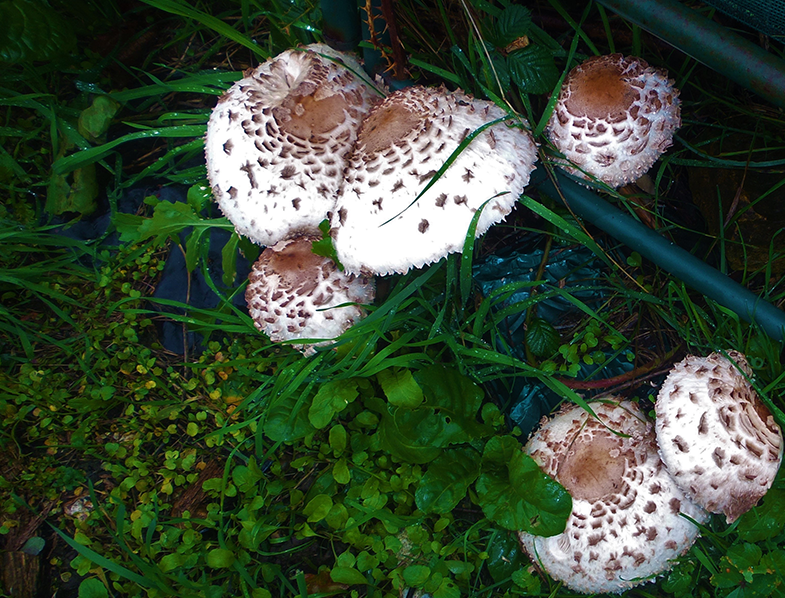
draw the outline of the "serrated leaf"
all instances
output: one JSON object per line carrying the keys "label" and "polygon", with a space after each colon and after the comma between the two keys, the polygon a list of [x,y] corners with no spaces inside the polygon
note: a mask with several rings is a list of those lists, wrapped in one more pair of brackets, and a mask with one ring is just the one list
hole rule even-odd
{"label": "serrated leaf", "polygon": [[559,72],[556,66],[551,53],[540,45],[530,45],[524,48],[511,52],[507,57],[507,63],[513,83],[524,93],[542,94],[551,92],[559,79]]}
{"label": "serrated leaf", "polygon": [[489,440],[483,453],[482,472],[477,481],[476,486],[480,506],[487,517],[506,529],[526,531],[535,535],[550,536],[561,533],[572,510],[572,501],[568,492],[557,482],[545,474],[531,457],[525,454],[517,440],[510,436],[497,436]]}
{"label": "serrated leaf", "polygon": [[332,420],[335,415],[344,409],[359,396],[357,382],[350,380],[333,380],[322,385],[314,397],[308,412],[308,418],[312,425],[318,429],[326,427]]}
{"label": "serrated leaf", "polygon": [[500,14],[496,20],[492,35],[494,41],[499,48],[503,48],[518,39],[528,35],[531,24],[531,11],[520,5],[514,4],[504,9]]}
{"label": "serrated leaf", "polygon": [[460,447],[453,449],[447,449],[431,463],[418,485],[415,495],[417,507],[425,513],[432,513],[445,514],[451,512],[466,495],[469,487],[476,479],[479,474],[481,454],[471,447]]}
{"label": "serrated leaf", "polygon": [[152,217],[143,220],[136,230],[125,228],[121,232],[121,242],[139,242],[155,236],[155,243],[161,245],[170,237],[175,236],[187,227],[205,223],[188,203],[178,202],[173,203],[161,201],[155,205]]}
{"label": "serrated leaf", "polygon": [[525,337],[525,341],[531,352],[538,357],[548,357],[558,350],[560,343],[560,335],[556,330],[548,321],[538,317],[532,317],[528,324]]}
{"label": "serrated leaf", "polygon": [[411,372],[406,369],[389,368],[381,371],[377,374],[377,378],[388,400],[392,405],[409,408],[416,408],[423,402],[424,398],[422,390],[415,380]]}
{"label": "serrated leaf", "polygon": [[365,576],[356,569],[348,567],[334,567],[330,573],[330,577],[334,582],[349,585],[358,585],[367,583]]}
{"label": "serrated leaf", "polygon": [[207,565],[212,568],[226,568],[231,567],[235,560],[235,555],[231,550],[223,548],[217,548],[207,552],[206,561]]}
{"label": "serrated leaf", "polygon": [[46,2],[30,0],[10,0],[0,3],[0,62],[13,64],[25,61],[40,61],[49,60],[66,54],[76,46],[76,39],[69,22]]}

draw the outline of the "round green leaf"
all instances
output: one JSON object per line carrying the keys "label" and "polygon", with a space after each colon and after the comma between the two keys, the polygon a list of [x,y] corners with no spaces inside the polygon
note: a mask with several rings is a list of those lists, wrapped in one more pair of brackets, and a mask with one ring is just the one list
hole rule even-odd
{"label": "round green leaf", "polygon": [[423,402],[424,398],[422,390],[415,380],[411,372],[406,369],[395,370],[391,368],[378,372],[377,377],[388,400],[391,404],[402,407],[411,408],[416,408]]}
{"label": "round green leaf", "polygon": [[108,591],[104,584],[99,580],[95,578],[89,578],[84,580],[79,584],[78,595],[79,598],[108,598]]}
{"label": "round green leaf", "polygon": [[412,565],[404,568],[403,575],[404,580],[409,586],[420,587],[426,583],[431,574],[431,571],[429,567],[422,565]]}

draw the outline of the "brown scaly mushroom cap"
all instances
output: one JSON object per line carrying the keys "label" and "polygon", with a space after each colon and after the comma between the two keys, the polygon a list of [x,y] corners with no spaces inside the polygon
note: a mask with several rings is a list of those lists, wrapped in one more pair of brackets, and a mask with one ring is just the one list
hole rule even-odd
{"label": "brown scaly mushroom cap", "polygon": [[360,121],[380,95],[358,74],[363,70],[354,59],[322,44],[313,44],[305,48],[286,51],[248,72],[220,98],[209,119],[205,144],[207,170],[214,196],[223,212],[241,234],[262,245],[272,245],[289,236],[300,233],[318,234],[318,225],[333,207],[337,191],[342,181],[346,155],[355,140]]}
{"label": "brown scaly mushroom cap", "polygon": [[[334,339],[363,317],[364,311],[360,305],[372,303],[376,294],[373,280],[340,272],[333,261],[312,252],[312,244],[318,237],[304,236],[285,240],[265,249],[253,267],[245,295],[248,308],[257,328],[266,334],[275,342],[302,339]],[[314,347],[328,345],[328,341],[315,343],[293,345],[308,355],[315,353]],[[335,307],[347,303],[361,304]]]}
{"label": "brown scaly mushroom cap", "polygon": [[393,93],[371,110],[361,127],[332,220],[334,244],[339,259],[348,271],[375,274],[401,273],[437,261],[452,252],[461,251],[474,214],[488,199],[475,230],[478,237],[493,224],[503,220],[512,209],[527,183],[536,158],[536,146],[528,131],[502,122],[490,127],[475,137],[437,181],[415,202],[416,198],[463,140],[480,126],[505,116],[505,112],[491,102],[475,99],[460,91],[414,86]]}
{"label": "brown scaly mushroom cap", "polygon": [[699,504],[712,513],[724,513],[729,524],[754,506],[770,487],[778,471],[783,456],[783,438],[780,428],[739,368],[750,377],[752,372],[744,356],[737,351],[727,351],[733,363],[719,353],[713,353],[707,357],[689,356],[674,366],[660,390],[656,404],[656,431],[662,458],[679,485]]}
{"label": "brown scaly mushroom cap", "polygon": [[547,128],[547,132],[551,141],[575,167],[568,164],[561,164],[568,171],[585,179],[590,174],[614,188],[638,180],[671,144],[674,131],[681,125],[679,94],[665,72],[651,67],[642,59],[613,54],[591,58],[571,70],[565,79]]}
{"label": "brown scaly mushroom cap", "polygon": [[658,455],[653,427],[635,403],[606,396],[605,401],[589,403],[599,421],[578,405],[567,405],[541,427],[524,448],[547,474],[557,479],[573,497],[573,509],[563,533],[550,537],[538,537],[519,531],[519,538],[526,552],[554,578],[562,581],[574,591],[586,593],[618,593],[647,581],[670,568],[673,560],[687,552],[697,537],[700,530],[684,514],[700,522],[706,519],[706,513],[685,496],[668,473]]}

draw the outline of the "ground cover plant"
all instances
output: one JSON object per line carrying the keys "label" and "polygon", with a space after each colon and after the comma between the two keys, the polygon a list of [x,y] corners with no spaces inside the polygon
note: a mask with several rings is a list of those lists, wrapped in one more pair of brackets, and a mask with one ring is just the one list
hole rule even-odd
{"label": "ground cover plant", "polygon": [[[240,238],[213,205],[204,168],[202,135],[215,99],[247,69],[285,49],[325,38],[320,5],[316,1],[188,3],[178,0],[56,2],[9,0],[0,4],[4,22],[21,23],[0,35],[2,123],[0,127],[0,331],[0,541],[3,596],[137,596],[570,596],[574,594],[539,571],[521,553],[513,530],[556,533],[570,511],[569,495],[518,450],[537,421],[561,401],[579,402],[609,391],[650,407],[669,366],[686,354],[735,349],[748,355],[756,388],[783,425],[782,344],[575,216],[553,199],[528,188],[513,215],[463,251],[421,270],[381,279],[368,316],[335,344],[307,358],[286,344],[274,345],[256,330],[241,301],[246,273],[260,249]],[[402,0],[395,4],[396,31],[377,20],[362,48],[388,75],[430,85],[444,84],[509,105],[530,121],[539,143],[558,81],[571,66],[590,55],[613,52],[638,55],[670,72],[681,92],[684,123],[672,148],[639,185],[607,195],[616,205],[780,308],[785,301],[781,195],[785,126],[781,111],[594,3],[553,0],[523,4]],[[695,545],[666,576],[626,592],[625,596],[777,596],[783,592],[785,487],[780,476],[762,502],[733,525],[712,517]],[[754,33],[698,4],[695,8],[757,42]],[[764,38],[768,50],[781,58],[782,44]]]}

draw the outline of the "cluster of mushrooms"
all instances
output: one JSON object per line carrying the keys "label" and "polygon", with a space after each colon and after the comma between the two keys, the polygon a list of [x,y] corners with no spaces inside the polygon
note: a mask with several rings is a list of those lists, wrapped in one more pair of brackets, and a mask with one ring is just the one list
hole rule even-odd
{"label": "cluster of mushrooms", "polygon": [[726,356],[715,352],[707,357],[689,356],[674,366],[660,390],[655,405],[656,420],[653,424],[637,404],[609,396],[588,403],[596,417],[577,405],[566,406],[539,428],[523,448],[543,470],[566,487],[573,500],[573,508],[563,533],[548,538],[519,532],[520,542],[533,561],[575,591],[586,593],[619,593],[667,571],[693,544],[710,513],[722,513],[729,524],[755,505],[771,486],[782,460],[783,438],[779,427],[748,381],[753,372],[742,354],[729,350]]}
{"label": "cluster of mushrooms", "polygon": [[[319,43],[281,53],[248,73],[222,96],[209,119],[206,143],[207,170],[215,199],[240,234],[265,247],[250,276],[245,298],[256,325],[274,341],[293,341],[307,356],[357,322],[375,296],[374,276],[406,272],[460,251],[477,211],[476,237],[508,215],[528,183],[538,149],[523,119],[459,91],[415,86],[392,93],[368,80],[356,59]],[[729,351],[730,360],[716,353],[706,358],[689,357],[675,367],[659,392],[654,425],[635,403],[608,396],[590,403],[594,416],[579,406],[568,406],[541,427],[524,448],[545,471],[561,483],[573,497],[573,511],[562,534],[548,538],[519,533],[521,544],[533,560],[576,592],[620,592],[660,574],[692,545],[709,513],[723,513],[730,523],[754,505],[770,487],[782,458],[782,433],[747,381],[752,372],[741,354]],[[641,60],[616,54],[591,58],[568,73],[546,130],[562,167],[586,181],[597,179],[614,188],[639,179],[668,147],[681,119],[678,92],[666,74]],[[311,249],[327,219],[335,251],[344,269]]]}
{"label": "cluster of mushrooms", "polygon": [[[239,233],[266,247],[251,273],[245,297],[256,326],[274,341],[290,341],[307,354],[341,334],[364,315],[363,307],[375,299],[374,276],[407,272],[461,251],[477,210],[476,237],[508,216],[529,181],[538,150],[526,121],[485,100],[476,99],[458,90],[414,86],[392,93],[369,80],[354,57],[319,43],[283,52],[248,73],[221,96],[209,119],[205,146],[207,169],[214,198]],[[588,60],[569,73],[547,129],[565,168],[584,179],[598,178],[615,187],[637,179],[669,145],[673,131],[680,125],[678,94],[665,74],[639,60],[616,54]],[[328,219],[335,251],[343,270],[328,258],[311,254],[311,244],[321,238],[319,224]]]}

